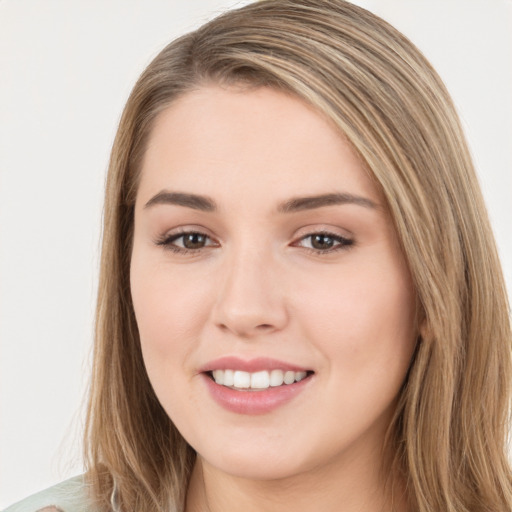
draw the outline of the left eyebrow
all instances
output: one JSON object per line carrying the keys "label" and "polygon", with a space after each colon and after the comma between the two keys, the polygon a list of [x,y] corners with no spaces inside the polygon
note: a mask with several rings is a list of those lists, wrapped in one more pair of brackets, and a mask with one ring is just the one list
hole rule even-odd
{"label": "left eyebrow", "polygon": [[313,196],[293,198],[282,203],[278,207],[278,212],[283,213],[288,213],[319,208],[327,206],[338,205],[352,204],[372,209],[378,209],[378,205],[373,201],[365,197],[351,194],[349,193],[332,193]]}

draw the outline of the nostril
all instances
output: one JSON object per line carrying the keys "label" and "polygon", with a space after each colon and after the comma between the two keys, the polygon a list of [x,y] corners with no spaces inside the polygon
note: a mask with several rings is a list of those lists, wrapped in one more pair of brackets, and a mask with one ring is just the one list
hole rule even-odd
{"label": "nostril", "polygon": [[232,324],[226,323],[218,323],[217,326],[222,332],[231,332],[242,338],[250,338],[258,334],[265,334],[270,333],[276,328],[273,324],[267,323],[258,324],[251,326],[233,322]]}

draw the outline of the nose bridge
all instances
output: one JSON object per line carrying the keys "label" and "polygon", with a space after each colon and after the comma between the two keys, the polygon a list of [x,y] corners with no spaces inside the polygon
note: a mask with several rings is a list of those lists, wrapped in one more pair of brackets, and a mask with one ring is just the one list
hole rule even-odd
{"label": "nose bridge", "polygon": [[279,285],[277,262],[269,247],[262,247],[248,241],[231,249],[223,262],[222,274],[221,278],[222,282],[217,299],[215,311],[215,322],[220,327],[242,337],[250,337],[255,335],[280,329],[284,326],[287,317],[285,303],[282,289]]}

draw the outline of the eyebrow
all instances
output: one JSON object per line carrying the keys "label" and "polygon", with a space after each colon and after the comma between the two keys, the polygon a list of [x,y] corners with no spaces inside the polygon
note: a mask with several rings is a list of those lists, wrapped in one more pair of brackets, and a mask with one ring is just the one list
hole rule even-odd
{"label": "eyebrow", "polygon": [[[348,193],[331,193],[305,197],[297,197],[286,201],[278,205],[277,210],[280,213],[290,213],[335,205],[339,205],[352,204],[372,209],[377,209],[378,205],[368,198]],[[162,204],[182,206],[201,211],[208,212],[214,212],[218,210],[216,202],[210,197],[201,195],[179,192],[171,192],[166,190],[162,190],[150,199],[144,206],[145,209],[155,205]]]}
{"label": "eyebrow", "polygon": [[339,205],[352,204],[372,209],[377,209],[378,205],[368,198],[348,193],[332,193],[313,196],[293,198],[279,205],[278,212],[287,213],[314,209],[334,205]]}
{"label": "eyebrow", "polygon": [[144,209],[159,204],[163,204],[183,206],[197,210],[208,212],[212,212],[217,210],[217,206],[214,200],[208,197],[194,194],[177,192],[171,192],[163,190],[154,196],[145,204]]}

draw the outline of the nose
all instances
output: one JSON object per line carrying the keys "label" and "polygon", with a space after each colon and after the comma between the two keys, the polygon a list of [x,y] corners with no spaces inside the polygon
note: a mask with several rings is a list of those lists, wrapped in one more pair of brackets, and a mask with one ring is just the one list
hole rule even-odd
{"label": "nose", "polygon": [[283,329],[288,321],[288,317],[284,292],[282,284],[279,278],[280,273],[271,257],[249,251],[226,260],[220,277],[221,285],[213,310],[213,320],[216,326],[222,330],[233,334],[240,338],[251,339],[264,334],[268,334]]}

